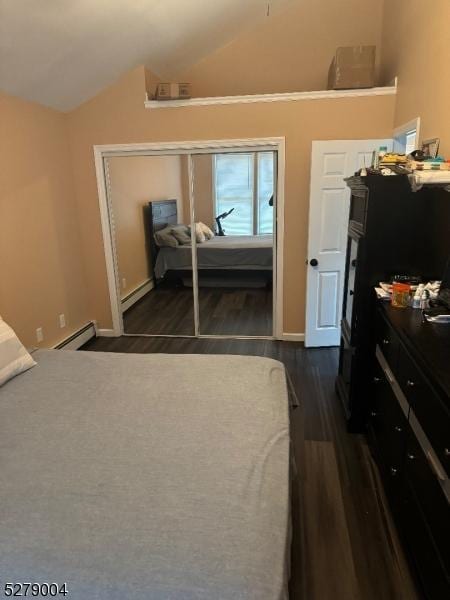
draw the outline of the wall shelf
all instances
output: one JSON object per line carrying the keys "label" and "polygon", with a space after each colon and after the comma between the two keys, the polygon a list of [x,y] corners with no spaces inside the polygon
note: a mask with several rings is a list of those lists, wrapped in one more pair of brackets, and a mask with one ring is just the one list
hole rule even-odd
{"label": "wall shelf", "polygon": [[397,91],[396,85],[392,86],[363,89],[339,90],[329,90],[305,92],[281,93],[254,95],[228,96],[218,97],[193,98],[186,100],[171,100],[159,101],[146,99],[144,104],[147,109],[161,109],[187,107],[239,104],[298,101],[358,97],[365,97],[391,95],[395,95]]}

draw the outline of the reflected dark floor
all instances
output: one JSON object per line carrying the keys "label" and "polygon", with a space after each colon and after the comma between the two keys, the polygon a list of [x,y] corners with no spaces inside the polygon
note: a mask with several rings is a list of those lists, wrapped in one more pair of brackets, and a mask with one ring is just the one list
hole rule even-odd
{"label": "reflected dark floor", "polygon": [[[257,288],[213,287],[199,287],[200,334],[209,335],[271,336],[273,332],[273,307],[271,286]],[[131,334],[164,335],[194,335],[194,313],[193,290],[189,287],[180,286],[176,287],[159,287],[151,291],[124,313],[124,332]]]}
{"label": "reflected dark floor", "polygon": [[185,287],[161,287],[152,290],[125,312],[123,316],[125,333],[137,334],[162,335],[194,335],[194,318],[192,289]]}

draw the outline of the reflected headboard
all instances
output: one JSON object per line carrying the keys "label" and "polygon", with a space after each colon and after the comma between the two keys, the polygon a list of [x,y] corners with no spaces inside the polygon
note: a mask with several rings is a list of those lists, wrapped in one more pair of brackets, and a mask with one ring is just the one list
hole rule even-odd
{"label": "reflected headboard", "polygon": [[154,239],[154,233],[170,225],[174,225],[178,223],[177,206],[177,199],[165,200],[149,202],[144,209],[145,227],[147,235],[150,262],[154,277],[154,269],[159,248]]}

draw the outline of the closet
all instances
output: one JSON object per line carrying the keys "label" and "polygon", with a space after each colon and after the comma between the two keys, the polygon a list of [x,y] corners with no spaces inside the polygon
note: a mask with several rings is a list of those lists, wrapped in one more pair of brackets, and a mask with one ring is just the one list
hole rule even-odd
{"label": "closet", "polygon": [[114,156],[106,160],[110,220],[115,258],[116,279],[124,335],[179,336],[272,337],[274,325],[274,276],[276,263],[277,153],[271,149],[224,150],[206,152],[136,156]]}

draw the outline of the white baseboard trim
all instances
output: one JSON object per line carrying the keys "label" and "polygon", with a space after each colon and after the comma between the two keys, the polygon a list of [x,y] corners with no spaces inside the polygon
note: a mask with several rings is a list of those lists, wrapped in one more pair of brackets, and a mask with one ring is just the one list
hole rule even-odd
{"label": "white baseboard trim", "polygon": [[96,334],[97,332],[97,337],[121,337],[117,335],[113,329],[97,329]]}
{"label": "white baseboard trim", "polygon": [[304,342],[305,337],[305,333],[283,333],[280,339],[284,341],[299,342]]}
{"label": "white baseboard trim", "polygon": [[149,279],[149,280],[140,285],[125,297],[121,302],[121,307],[123,313],[154,288],[154,284],[153,279]]}
{"label": "white baseboard trim", "polygon": [[95,325],[92,321],[71,335],[54,346],[54,349],[67,350],[77,350],[88,341],[92,338],[96,336],[96,332]]}

